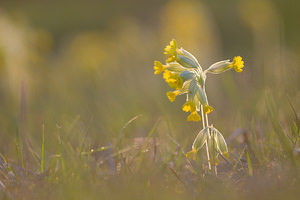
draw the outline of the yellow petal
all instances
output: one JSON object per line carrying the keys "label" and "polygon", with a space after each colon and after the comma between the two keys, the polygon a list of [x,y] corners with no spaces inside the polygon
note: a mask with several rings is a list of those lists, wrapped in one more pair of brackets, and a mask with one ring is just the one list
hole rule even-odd
{"label": "yellow petal", "polygon": [[200,121],[201,119],[197,112],[195,111],[193,112],[188,116],[187,121]]}
{"label": "yellow petal", "polygon": [[207,114],[213,111],[213,107],[212,107],[208,105],[204,105],[203,108],[204,113],[208,113]]}
{"label": "yellow petal", "polygon": [[175,91],[173,92],[167,92],[167,96],[171,102],[174,102],[176,98],[176,97],[178,94],[179,93]]}
{"label": "yellow petal", "polygon": [[190,112],[188,111],[192,112],[196,111],[196,108],[193,102],[189,101],[188,101],[183,105],[182,110],[186,112]]}
{"label": "yellow petal", "polygon": [[244,66],[244,61],[242,61],[242,57],[238,56],[234,57],[232,64],[231,65],[231,67],[237,72],[241,72],[244,70],[242,69]]}
{"label": "yellow petal", "polygon": [[196,149],[192,149],[192,150],[186,153],[185,155],[188,159],[189,158],[193,160],[196,160],[197,156],[196,158],[197,150]]}
{"label": "yellow petal", "polygon": [[166,81],[167,83],[168,81],[168,80],[172,75],[173,74],[169,71],[165,71],[163,75],[163,77]]}
{"label": "yellow petal", "polygon": [[165,69],[165,68],[161,62],[157,61],[155,61],[154,64],[154,70],[155,70],[154,74],[158,74],[162,73]]}
{"label": "yellow petal", "polygon": [[171,88],[180,89],[181,89],[183,85],[183,81],[181,77],[177,74],[178,75],[173,75],[169,77],[166,81],[169,85]]}

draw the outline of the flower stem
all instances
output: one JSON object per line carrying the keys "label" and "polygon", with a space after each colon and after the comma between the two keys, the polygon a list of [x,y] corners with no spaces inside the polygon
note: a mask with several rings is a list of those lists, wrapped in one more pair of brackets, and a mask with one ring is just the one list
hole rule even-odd
{"label": "flower stem", "polygon": [[[206,138],[206,140],[205,142],[207,157],[208,163],[208,167],[210,171],[211,169],[210,158],[208,145],[208,141],[209,137],[210,137],[210,134],[208,134],[209,136],[207,140]],[[202,119],[202,123],[203,129],[207,126],[206,119],[207,115],[205,116],[203,111],[203,107],[201,104],[201,111]]]}
{"label": "flower stem", "polygon": [[[215,133],[216,132],[212,131],[211,139],[213,140],[212,145],[212,147],[213,145],[211,154],[212,158],[212,165],[213,165],[212,167],[214,170],[215,175],[217,175],[217,171],[215,159],[216,158],[215,155],[215,141],[216,143],[215,138]],[[207,128],[209,126],[208,123],[208,117],[207,113],[205,114],[206,118],[206,124]],[[210,136],[210,131],[208,128],[208,133]]]}

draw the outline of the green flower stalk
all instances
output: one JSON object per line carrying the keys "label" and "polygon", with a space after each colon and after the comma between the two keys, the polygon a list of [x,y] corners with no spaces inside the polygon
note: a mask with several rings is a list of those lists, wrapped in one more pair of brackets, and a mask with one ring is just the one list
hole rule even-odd
{"label": "green flower stalk", "polygon": [[213,64],[204,71],[196,58],[190,53],[184,49],[177,46],[177,42],[173,39],[166,47],[164,52],[167,56],[166,64],[162,64],[161,62],[157,61],[154,62],[154,74],[159,74],[163,73],[163,77],[170,87],[175,90],[167,92],[167,96],[171,102],[175,102],[176,96],[186,94],[186,103],[182,106],[182,110],[190,113],[187,118],[187,121],[200,121],[202,116],[202,129],[196,137],[193,143],[191,151],[186,154],[187,158],[196,159],[197,152],[205,145],[206,149],[209,169],[211,169],[211,164],[215,166],[218,163],[217,158],[218,154],[222,154],[223,156],[228,157],[228,150],[226,142],[221,133],[214,127],[208,125],[208,114],[213,111],[213,107],[209,105],[207,96],[205,90],[205,83],[207,74],[220,74],[233,68],[237,73],[243,71],[244,63],[241,57],[239,56],[234,57],[232,62],[229,60],[220,61]]}

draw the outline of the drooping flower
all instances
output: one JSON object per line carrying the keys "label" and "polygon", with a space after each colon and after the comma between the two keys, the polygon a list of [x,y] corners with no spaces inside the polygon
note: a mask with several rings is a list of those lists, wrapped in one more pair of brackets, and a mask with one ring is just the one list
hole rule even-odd
{"label": "drooping flower", "polygon": [[244,61],[242,61],[242,57],[241,56],[238,56],[234,57],[232,64],[229,66],[232,68],[237,72],[241,72],[244,70],[242,69],[244,66]]}
{"label": "drooping flower", "polygon": [[196,121],[194,122],[199,121],[201,120],[201,118],[197,112],[198,111],[195,111],[193,112],[188,116],[187,121]]}
{"label": "drooping flower", "polygon": [[192,160],[196,160],[197,156],[196,157],[197,151],[194,147],[193,149],[185,154],[186,157],[192,159]]}
{"label": "drooping flower", "polygon": [[192,101],[188,101],[182,106],[182,110],[186,112],[192,112],[196,111],[196,107],[194,103]]}
{"label": "drooping flower", "polygon": [[203,105],[203,109],[204,113],[208,114],[209,113],[213,111],[213,107],[212,107],[208,105]]}
{"label": "drooping flower", "polygon": [[178,89],[177,91],[171,91],[167,92],[167,96],[171,102],[174,102],[176,98],[179,93]]}
{"label": "drooping flower", "polygon": [[183,80],[182,79],[179,75],[180,74],[176,74],[172,75],[166,79],[166,81],[171,88],[178,89],[182,88],[183,84]]}
{"label": "drooping flower", "polygon": [[224,72],[228,70],[233,68],[235,71],[239,72],[243,71],[242,69],[244,66],[244,62],[240,56],[235,56],[237,57],[234,57],[232,62],[231,62],[228,60],[220,61],[213,64],[207,69],[206,69],[204,73],[206,73],[219,74]]}
{"label": "drooping flower", "polygon": [[190,53],[182,48],[179,49],[177,46],[177,43],[175,39],[173,39],[170,43],[170,44],[166,46],[164,54],[166,54],[168,58],[166,61],[168,63],[174,62],[178,62],[181,65],[186,68],[191,68],[198,69],[202,74],[202,69],[196,58]]}

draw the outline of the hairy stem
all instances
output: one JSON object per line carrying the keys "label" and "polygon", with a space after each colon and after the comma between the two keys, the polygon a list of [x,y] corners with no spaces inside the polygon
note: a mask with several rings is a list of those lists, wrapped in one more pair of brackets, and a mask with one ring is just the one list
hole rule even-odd
{"label": "hairy stem", "polygon": [[[208,146],[208,141],[209,137],[208,140],[207,138],[205,142],[207,157],[209,170],[211,170],[210,158]],[[205,116],[203,111],[203,107],[201,104],[201,109],[202,121],[203,129],[207,126],[206,119],[207,116]],[[210,137],[210,134],[208,134],[209,136]]]}

